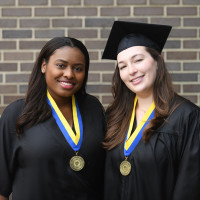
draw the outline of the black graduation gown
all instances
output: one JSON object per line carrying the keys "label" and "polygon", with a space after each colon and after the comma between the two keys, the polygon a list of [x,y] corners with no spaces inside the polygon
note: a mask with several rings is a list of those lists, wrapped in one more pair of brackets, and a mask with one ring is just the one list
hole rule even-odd
{"label": "black graduation gown", "polygon": [[128,176],[124,176],[120,174],[119,166],[124,159],[123,144],[107,152],[106,160],[105,179],[105,200],[200,200],[200,108],[189,102],[185,102],[176,109],[163,127],[156,131],[147,143],[145,143],[141,140],[128,158],[132,166],[132,170]]}
{"label": "black graduation gown", "polygon": [[69,145],[56,123],[55,119],[52,117],[48,120],[33,127],[27,130],[19,137],[16,136],[15,129],[17,118],[22,111],[24,104],[24,100],[19,100],[13,103],[6,108],[0,120],[0,194],[7,197],[12,191],[12,196],[13,200],[87,200],[102,199],[103,193],[103,181],[105,153],[101,143],[103,140],[105,132],[105,126],[104,113],[101,105],[97,99],[87,94],[86,96],[78,100],[79,108],[81,113],[83,124],[83,140],[82,145],[79,151],[79,155],[83,157],[85,161],[85,166],[81,171],[77,172],[73,171],[69,165],[69,159],[76,154]]}

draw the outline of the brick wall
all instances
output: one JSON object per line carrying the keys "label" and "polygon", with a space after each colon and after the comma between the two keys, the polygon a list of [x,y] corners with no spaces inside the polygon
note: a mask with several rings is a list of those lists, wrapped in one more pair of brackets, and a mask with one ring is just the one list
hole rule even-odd
{"label": "brick wall", "polygon": [[112,99],[110,91],[112,74],[115,67],[115,62],[100,59],[112,24],[114,20],[122,20],[166,24],[172,25],[173,29],[167,42],[163,54],[172,78],[176,91],[180,94],[188,98],[196,104],[200,106],[200,39],[200,0],[99,0],[0,0],[0,115],[7,104],[19,98],[24,97],[27,87],[27,82],[34,62],[39,51],[46,41],[56,36],[70,36],[80,39],[87,47],[90,53],[91,61],[87,91],[98,97],[105,107]]}

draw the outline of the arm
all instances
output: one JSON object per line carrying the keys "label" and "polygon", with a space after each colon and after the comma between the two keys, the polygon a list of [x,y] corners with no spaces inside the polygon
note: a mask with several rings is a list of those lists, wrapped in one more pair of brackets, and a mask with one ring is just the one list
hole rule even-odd
{"label": "arm", "polygon": [[200,190],[199,192],[200,184],[200,113],[199,111],[191,113],[187,120],[184,121],[184,126],[182,135],[178,145],[180,147],[179,150],[179,165],[177,173],[177,177],[175,187],[174,189],[173,200],[189,200],[187,199],[195,200],[199,200],[200,198]]}
{"label": "arm", "polygon": [[0,195],[0,200],[8,200],[8,198],[4,197],[5,196]]}

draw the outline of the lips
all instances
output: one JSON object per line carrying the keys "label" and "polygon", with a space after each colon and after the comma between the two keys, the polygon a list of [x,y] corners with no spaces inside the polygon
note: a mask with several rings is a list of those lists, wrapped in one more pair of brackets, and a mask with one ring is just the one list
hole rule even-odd
{"label": "lips", "polygon": [[61,81],[63,80],[59,81],[58,79],[58,81],[61,86],[62,87],[66,89],[71,89],[75,86],[75,82],[69,81]]}
{"label": "lips", "polygon": [[131,80],[131,82],[135,83],[136,82],[140,81],[144,76],[144,75],[137,77]]}
{"label": "lips", "polygon": [[68,82],[59,82],[62,84],[67,85],[65,86],[76,85],[74,83]]}

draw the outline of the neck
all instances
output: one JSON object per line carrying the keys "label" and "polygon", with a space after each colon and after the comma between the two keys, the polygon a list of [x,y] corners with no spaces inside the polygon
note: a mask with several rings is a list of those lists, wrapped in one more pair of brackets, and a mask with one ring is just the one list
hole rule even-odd
{"label": "neck", "polygon": [[138,101],[137,104],[137,109],[141,110],[145,112],[148,110],[151,105],[153,101],[153,95],[152,95],[145,97],[137,96]]}
{"label": "neck", "polygon": [[72,101],[71,96],[70,98],[58,99],[54,99],[57,105],[60,109],[64,107],[71,107],[71,103]]}

